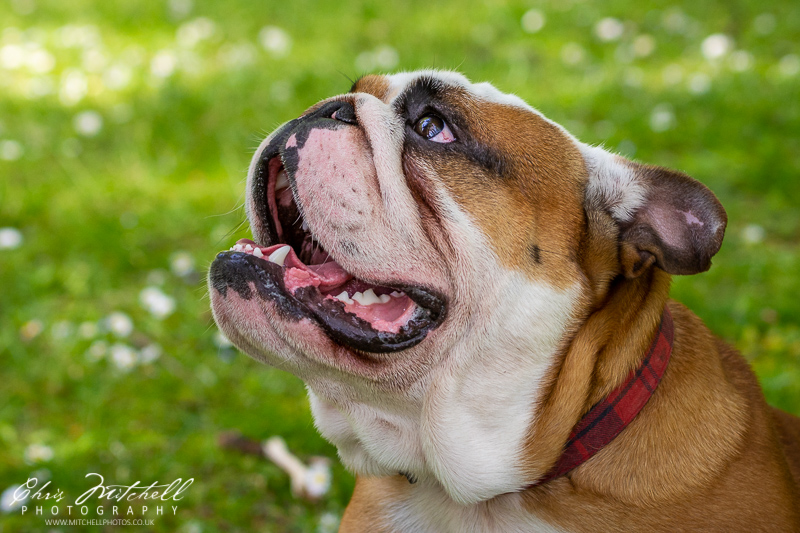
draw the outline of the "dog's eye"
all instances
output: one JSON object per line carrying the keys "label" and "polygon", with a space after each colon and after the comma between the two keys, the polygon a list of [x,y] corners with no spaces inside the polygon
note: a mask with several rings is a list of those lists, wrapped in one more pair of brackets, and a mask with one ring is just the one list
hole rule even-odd
{"label": "dog's eye", "polygon": [[450,129],[443,119],[436,115],[430,114],[422,117],[417,121],[414,127],[415,132],[425,139],[439,143],[448,143],[456,140]]}

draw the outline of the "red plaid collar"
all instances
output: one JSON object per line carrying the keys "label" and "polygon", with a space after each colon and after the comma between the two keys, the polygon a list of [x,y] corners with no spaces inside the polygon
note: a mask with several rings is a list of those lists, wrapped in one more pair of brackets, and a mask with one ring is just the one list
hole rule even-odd
{"label": "red plaid collar", "polygon": [[545,476],[526,488],[540,485],[569,472],[590,458],[613,440],[636,416],[648,401],[658,385],[665,371],[672,351],[674,328],[672,317],[669,309],[665,307],[658,333],[654,339],[646,356],[639,367],[618,387],[607,397],[592,407],[574,428],[559,460]]}

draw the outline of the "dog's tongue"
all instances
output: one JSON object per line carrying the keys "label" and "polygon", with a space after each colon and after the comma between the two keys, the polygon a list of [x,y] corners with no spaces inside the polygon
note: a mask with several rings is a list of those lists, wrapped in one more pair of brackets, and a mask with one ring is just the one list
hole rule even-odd
{"label": "dog's tongue", "polygon": [[[340,286],[354,278],[354,276],[346,271],[325,252],[315,253],[311,262],[319,262],[319,264],[306,265],[297,256],[291,247],[282,264],[287,270],[285,281],[288,289],[292,291],[297,287],[311,285],[317,286],[322,292]],[[287,245],[279,244],[268,247],[258,247],[255,242],[249,239],[244,238],[237,241],[237,244],[249,245],[255,248],[259,248],[264,258],[268,258],[272,253]]]}

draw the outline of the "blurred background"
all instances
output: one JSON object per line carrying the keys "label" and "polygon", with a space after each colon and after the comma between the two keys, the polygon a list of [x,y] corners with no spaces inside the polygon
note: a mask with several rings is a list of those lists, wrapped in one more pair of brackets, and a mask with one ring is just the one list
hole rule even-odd
{"label": "blurred background", "polygon": [[[361,74],[431,67],[453,69],[517,94],[588,143],[598,143],[637,160],[681,169],[705,183],[718,195],[730,215],[727,236],[712,270],[699,276],[675,279],[672,296],[689,305],[715,332],[738,347],[757,370],[769,402],[800,415],[800,12],[795,1],[711,1],[686,3],[570,0],[535,1],[385,2],[376,0],[267,2],[192,0],[104,1],[11,0],[0,3],[0,403],[0,531],[52,531],[41,517],[20,516],[7,491],[34,474],[73,498],[92,485],[83,476],[94,471],[119,484],[196,478],[175,514],[157,518],[153,531],[334,531],[354,482],[313,427],[302,384],[290,375],[257,364],[231,347],[213,325],[203,278],[216,252],[249,235],[241,208],[248,161],[263,136],[316,101],[347,90]],[[292,497],[287,476],[268,460],[218,448],[217,434],[232,428],[257,441],[279,434],[304,462],[315,455],[333,458],[331,488],[316,504]]]}

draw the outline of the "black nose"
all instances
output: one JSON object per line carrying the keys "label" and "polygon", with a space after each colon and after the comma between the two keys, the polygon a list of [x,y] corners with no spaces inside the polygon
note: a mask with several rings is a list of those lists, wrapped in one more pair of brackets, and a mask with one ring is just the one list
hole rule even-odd
{"label": "black nose", "polygon": [[350,102],[344,101],[342,102],[337,102],[338,106],[330,116],[334,119],[340,121],[357,126],[357,119],[354,107]]}

